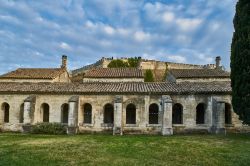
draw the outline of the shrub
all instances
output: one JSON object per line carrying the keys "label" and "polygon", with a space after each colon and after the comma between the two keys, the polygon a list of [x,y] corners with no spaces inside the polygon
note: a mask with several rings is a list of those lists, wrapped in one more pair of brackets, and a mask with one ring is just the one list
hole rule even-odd
{"label": "shrub", "polygon": [[154,82],[154,78],[152,70],[148,69],[147,69],[145,73],[144,80],[146,82]]}
{"label": "shrub", "polygon": [[38,134],[57,134],[55,135],[62,134],[66,134],[66,126],[60,123],[51,123],[45,122],[43,123],[37,123],[37,124],[32,126],[31,133]]}
{"label": "shrub", "polygon": [[116,60],[112,60],[108,65],[109,68],[116,68],[125,67],[129,67],[129,64],[128,63],[123,61],[124,60],[117,59]]}

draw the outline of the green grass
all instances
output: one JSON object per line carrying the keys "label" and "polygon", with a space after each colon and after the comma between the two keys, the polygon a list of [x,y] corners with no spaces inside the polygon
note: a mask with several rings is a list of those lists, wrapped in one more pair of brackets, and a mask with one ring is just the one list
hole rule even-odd
{"label": "green grass", "polygon": [[178,135],[166,137],[158,136],[140,136],[136,135],[126,136],[96,135],[77,135],[73,136],[61,135],[30,135],[5,133],[0,135],[0,166],[15,165],[33,165],[31,166],[40,165],[108,165],[175,165],[241,165],[250,166],[250,135],[229,135],[225,136],[211,135]]}

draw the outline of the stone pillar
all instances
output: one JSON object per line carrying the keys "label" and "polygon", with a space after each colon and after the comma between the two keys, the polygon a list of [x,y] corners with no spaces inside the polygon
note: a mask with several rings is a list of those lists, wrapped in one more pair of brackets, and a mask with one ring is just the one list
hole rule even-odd
{"label": "stone pillar", "polygon": [[27,133],[30,132],[31,128],[31,125],[33,121],[34,115],[34,109],[36,97],[34,96],[30,96],[24,100],[24,112],[22,113],[24,113],[23,117],[24,115],[23,123],[24,123],[22,127],[23,127],[23,132]]}
{"label": "stone pillar", "polygon": [[76,134],[78,130],[77,121],[78,117],[77,119],[78,107],[78,102],[79,98],[78,96],[74,96],[70,98],[69,103],[69,110],[68,121],[67,134]]}
{"label": "stone pillar", "polygon": [[217,101],[216,104],[216,108],[213,112],[214,114],[213,119],[214,119],[213,123],[212,132],[216,134],[225,134],[225,102],[221,101]]}
{"label": "stone pillar", "polygon": [[172,120],[172,100],[170,96],[162,96],[162,109],[163,113],[162,128],[162,135],[173,135]]}
{"label": "stone pillar", "polygon": [[115,97],[114,108],[114,122],[113,131],[113,135],[120,134],[118,135],[123,135],[122,126],[122,96],[117,96]]}
{"label": "stone pillar", "polygon": [[213,101],[212,97],[208,97],[207,102],[207,108],[205,112],[205,123],[208,127],[212,127],[212,122],[213,116],[212,118],[213,112]]}

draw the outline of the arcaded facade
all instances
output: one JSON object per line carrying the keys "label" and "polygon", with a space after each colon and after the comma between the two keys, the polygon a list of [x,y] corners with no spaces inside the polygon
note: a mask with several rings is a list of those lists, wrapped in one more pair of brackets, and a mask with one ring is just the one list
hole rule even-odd
{"label": "arcaded facade", "polygon": [[[221,69],[218,62],[214,65],[196,65],[180,64],[147,60],[141,60],[137,68],[133,69],[107,69],[107,65],[111,59],[103,59],[92,65],[68,72],[67,67],[67,57],[63,55],[61,68],[55,69],[51,69],[51,76],[41,74],[37,77],[29,73],[34,73],[34,69],[27,70],[17,69],[22,73],[15,71],[5,74],[0,79],[5,80],[0,82],[0,102],[1,106],[0,117],[0,130],[5,131],[18,131],[22,132],[28,130],[29,126],[33,125],[39,122],[56,122],[66,124],[68,133],[84,133],[105,132],[122,135],[123,134],[154,134],[171,135],[175,133],[194,133],[198,132],[207,133],[214,133],[237,132],[249,131],[249,127],[243,125],[234,112],[231,105],[231,91],[229,73]],[[146,69],[151,69],[159,81],[148,83],[144,81],[143,74]],[[54,79],[59,77],[64,74],[63,81],[54,81]],[[46,69],[39,69],[41,72]]]}

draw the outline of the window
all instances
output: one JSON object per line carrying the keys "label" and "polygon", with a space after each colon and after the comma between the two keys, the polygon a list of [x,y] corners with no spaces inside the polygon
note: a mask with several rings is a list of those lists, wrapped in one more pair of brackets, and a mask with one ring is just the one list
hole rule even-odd
{"label": "window", "polygon": [[85,104],[84,105],[84,122],[82,123],[86,123],[91,124],[92,122],[92,108],[91,104],[87,103]]}
{"label": "window", "polygon": [[69,105],[65,103],[65,105],[64,103],[61,107],[61,122],[67,124],[68,122],[69,109]]}
{"label": "window", "polygon": [[49,122],[49,105],[47,103],[43,103],[41,107],[43,118],[43,122]]}
{"label": "window", "polygon": [[158,119],[159,109],[157,104],[151,104],[149,107],[149,124],[158,124]]}
{"label": "window", "polygon": [[9,123],[9,111],[10,107],[8,103],[3,103],[2,105],[2,109],[4,117],[4,123]]}
{"label": "window", "polygon": [[231,105],[227,103],[225,103],[225,124],[232,124],[232,120],[231,109]]}
{"label": "window", "polygon": [[203,103],[199,103],[196,108],[196,124],[204,124],[205,122],[205,104]]}
{"label": "window", "polygon": [[108,123],[113,124],[114,120],[114,110],[113,105],[109,104],[106,104],[104,107],[104,123]]}
{"label": "window", "polygon": [[19,123],[23,123],[24,121],[24,104],[25,103],[21,104],[20,109],[19,119]]}
{"label": "window", "polygon": [[172,114],[172,123],[175,124],[182,124],[183,122],[182,118],[183,120],[183,108],[181,104],[177,103],[178,104],[174,104]]}
{"label": "window", "polygon": [[129,104],[126,109],[126,124],[136,124],[136,106],[133,104]]}

